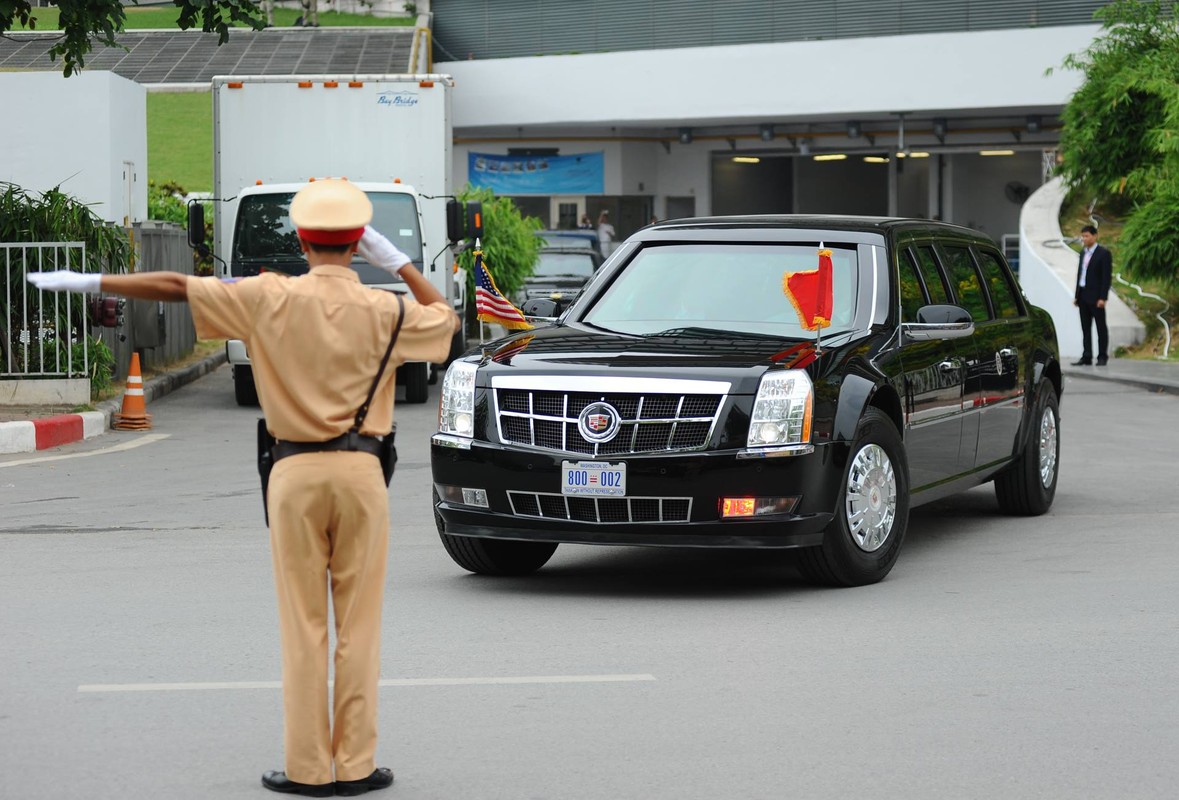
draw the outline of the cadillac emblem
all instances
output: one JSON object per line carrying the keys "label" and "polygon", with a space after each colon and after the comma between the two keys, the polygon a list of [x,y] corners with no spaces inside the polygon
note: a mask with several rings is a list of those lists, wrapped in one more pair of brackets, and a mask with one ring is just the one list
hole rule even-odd
{"label": "cadillac emblem", "polygon": [[587,405],[579,414],[577,422],[579,432],[586,441],[594,444],[607,442],[613,439],[617,434],[620,427],[621,419],[619,412],[610,404],[603,402],[595,402]]}

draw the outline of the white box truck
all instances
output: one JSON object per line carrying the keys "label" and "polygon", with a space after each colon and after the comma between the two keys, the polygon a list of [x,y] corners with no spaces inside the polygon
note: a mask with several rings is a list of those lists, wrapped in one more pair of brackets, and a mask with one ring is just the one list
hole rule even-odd
{"label": "white box truck", "polygon": [[[368,193],[374,205],[373,226],[391,239],[463,316],[465,301],[465,277],[454,273],[446,197],[452,195],[451,168],[452,131],[449,99],[454,80],[445,74],[404,75],[217,77],[212,82],[214,146],[214,251],[220,276],[246,277],[268,269],[298,276],[308,270],[287,212],[294,193],[309,180],[326,177],[346,177]],[[233,370],[236,400],[244,406],[258,403],[247,350],[241,341],[229,341],[226,352]],[[398,382],[405,385],[407,403],[425,403],[434,367],[425,363],[407,363],[398,370]],[[405,285],[357,258],[353,264],[363,282],[382,289],[405,291]],[[452,343],[451,359],[466,348],[462,330]]]}

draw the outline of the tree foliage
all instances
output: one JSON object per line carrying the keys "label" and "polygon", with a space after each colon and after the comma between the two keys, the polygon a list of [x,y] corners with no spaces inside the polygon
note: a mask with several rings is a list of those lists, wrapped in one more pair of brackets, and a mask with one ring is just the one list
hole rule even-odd
{"label": "tree foliage", "polygon": [[[83,68],[86,55],[90,53],[95,42],[107,46],[118,46],[115,36],[124,29],[126,18],[121,0],[58,0],[60,32],[53,32],[58,40],[48,51],[52,59],[62,58],[64,76],[68,77]],[[251,0],[172,0],[178,11],[177,24],[180,29],[200,28],[203,32],[218,32],[220,45],[228,40],[230,26],[237,23],[261,30],[265,25],[265,19],[257,4]],[[18,23],[34,31],[37,23],[37,8],[28,0],[0,0],[0,35],[6,34]]]}
{"label": "tree foliage", "polygon": [[[484,235],[481,242],[484,262],[502,294],[510,298],[523,286],[525,279],[532,275],[543,241],[533,233],[542,227],[540,220],[534,217],[524,217],[508,197],[496,197],[491,189],[468,186],[457,197],[462,201],[481,201],[483,208]],[[472,250],[460,253],[456,261],[467,271],[468,297],[474,297],[474,259]]]}
{"label": "tree foliage", "polygon": [[1096,13],[1104,32],[1085,51],[1068,57],[1063,66],[1084,72],[1084,82],[1062,112],[1061,173],[1072,187],[1116,206],[1129,207],[1129,216],[1120,241],[1122,257],[1131,273],[1174,280],[1179,250],[1179,194],[1174,187],[1179,175],[1179,24],[1174,17],[1173,4],[1155,0],[1117,0]]}

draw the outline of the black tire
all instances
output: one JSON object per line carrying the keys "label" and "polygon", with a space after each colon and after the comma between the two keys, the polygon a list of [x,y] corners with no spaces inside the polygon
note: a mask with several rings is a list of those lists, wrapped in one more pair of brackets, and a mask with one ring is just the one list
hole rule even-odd
{"label": "black tire", "polygon": [[[835,517],[827,528],[822,545],[799,551],[798,566],[804,577],[816,583],[837,586],[858,586],[879,582],[890,572],[898,556],[907,530],[909,511],[909,481],[906,455],[899,432],[890,418],[877,408],[869,407],[859,422],[841,483]],[[849,500],[858,507],[864,502],[868,502],[868,520],[879,518],[880,526],[873,537],[873,527],[859,527],[854,531],[849,519],[851,508]],[[849,485],[854,475],[862,491],[854,491],[849,497]],[[889,501],[894,491],[896,501]],[[887,517],[891,505],[891,520]]]}
{"label": "black tire", "polygon": [[464,569],[477,574],[501,576],[515,576],[531,574],[546,564],[557,548],[557,543],[532,542],[464,537],[445,533],[444,522],[438,510],[439,497],[435,490],[433,498],[435,522],[443,545],[454,562]]}
{"label": "black tire", "polygon": [[405,375],[405,392],[406,402],[412,404],[419,404],[427,402],[429,389],[429,364],[425,362],[418,362],[404,365]]}
{"label": "black tire", "polygon": [[1059,465],[1059,404],[1054,385],[1047,379],[1043,379],[1037,389],[1030,429],[1022,451],[1013,464],[995,477],[995,493],[1001,510],[1006,514],[1029,516],[1041,515],[1048,511],[1053,502],[1057,485]]}
{"label": "black tire", "polygon": [[259,401],[251,367],[242,365],[234,365],[233,373],[235,400],[239,406],[259,406]]}

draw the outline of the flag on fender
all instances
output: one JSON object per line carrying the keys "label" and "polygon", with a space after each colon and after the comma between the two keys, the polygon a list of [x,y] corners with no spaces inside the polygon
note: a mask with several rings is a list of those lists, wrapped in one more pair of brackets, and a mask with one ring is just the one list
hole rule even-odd
{"label": "flag on fender", "polygon": [[832,251],[821,246],[818,252],[818,269],[801,272],[786,272],[783,278],[783,289],[799,316],[802,327],[807,330],[815,331],[830,326],[833,309]]}
{"label": "flag on fender", "polygon": [[526,330],[534,328],[526,320],[522,312],[499,291],[483,261],[481,250],[475,250],[475,272],[477,317],[480,321],[497,323],[509,329]]}

